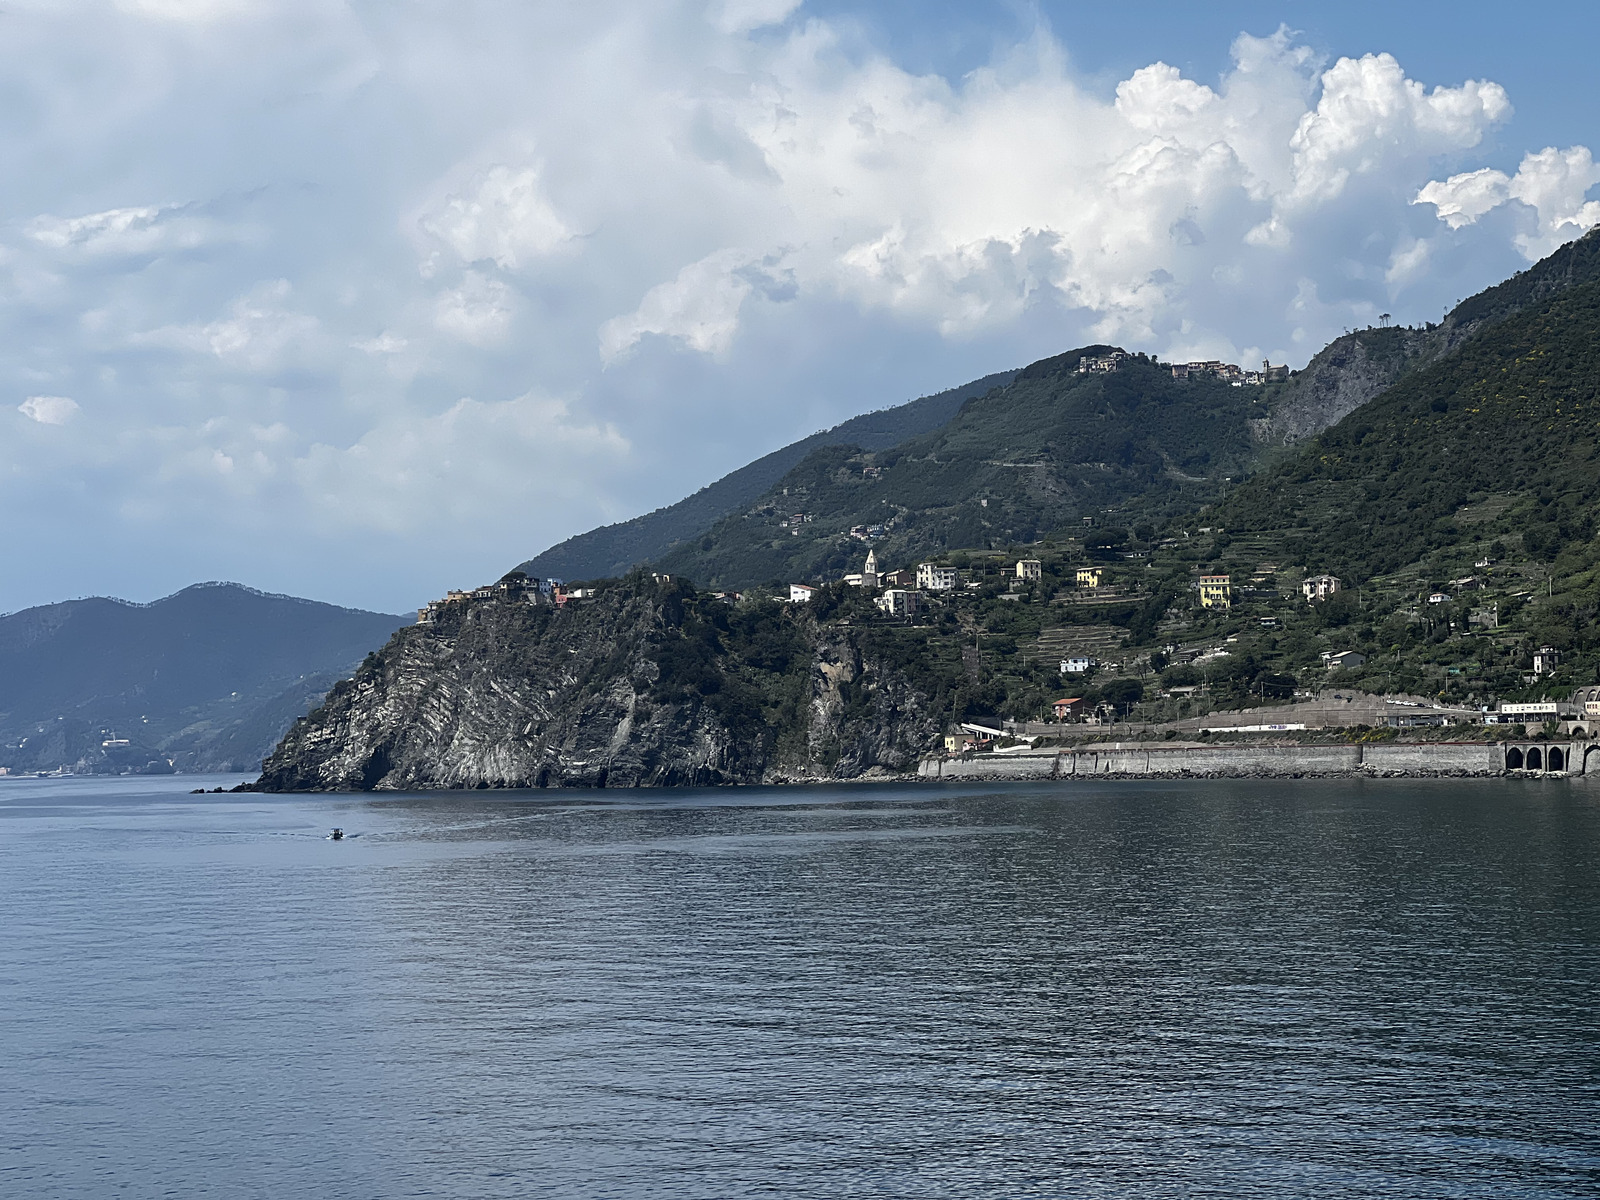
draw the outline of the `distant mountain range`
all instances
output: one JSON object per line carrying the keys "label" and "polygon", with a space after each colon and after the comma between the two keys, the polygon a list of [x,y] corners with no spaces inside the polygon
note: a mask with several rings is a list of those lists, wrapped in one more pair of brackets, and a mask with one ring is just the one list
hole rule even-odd
{"label": "distant mountain range", "polygon": [[151,772],[256,769],[287,727],[409,619],[260,592],[232,583],[197,584],[149,605],[97,597],[42,606],[0,617],[0,764],[10,771]]}
{"label": "distant mountain range", "polygon": [[[307,709],[285,781],[297,775],[330,711],[379,739],[365,750],[329,743],[340,764],[313,777],[362,787],[391,773],[383,695],[400,648],[420,688],[434,660],[461,672],[461,695],[440,693],[445,709],[481,688],[485,712],[535,683],[547,713],[462,733],[459,783],[509,782],[536,761],[575,781],[613,751],[586,723],[602,709],[642,722],[659,703],[659,752],[672,759],[685,721],[702,723],[714,758],[760,728],[768,749],[735,772],[843,770],[816,747],[849,742],[839,761],[897,769],[907,753],[888,708],[921,714],[1031,713],[1057,684],[1048,658],[1080,625],[1133,661],[1156,662],[1160,643],[1226,635],[1238,648],[1207,676],[1220,698],[1323,670],[1317,652],[1353,648],[1377,665],[1367,687],[1435,691],[1469,703],[1523,688],[1529,647],[1553,647],[1563,685],[1600,671],[1600,563],[1595,391],[1600,322],[1600,232],[1592,233],[1423,328],[1361,330],[1334,341],[1288,380],[1256,385],[1175,375],[1145,355],[1120,355],[1113,369],[1084,369],[1116,348],[1089,346],[854,420],[771,453],[668,508],[573,538],[522,564],[529,575],[580,579],[615,576],[649,563],[676,577],[670,587],[636,575],[613,596],[618,642],[577,672],[575,615],[518,609],[513,641],[455,663],[456,622],[388,639],[410,618],[350,610],[224,584],[200,584],[149,605],[91,598],[0,616],[0,766],[15,770],[138,771],[253,769]],[[941,556],[974,575],[975,609],[941,609],[938,624],[880,630],[865,599],[837,586],[800,618],[759,598],[762,583],[835,580],[858,567],[870,540],[885,568]],[[1202,567],[1232,575],[1262,617],[1190,611],[1189,582]],[[1353,600],[1309,609],[1295,603],[1295,579],[1324,570],[1362,587]],[[1091,606],[1070,595],[1072,563],[1111,562],[1119,584]],[[664,767],[635,762],[639,779],[707,779],[728,774],[696,751]],[[1027,544],[1045,576],[1025,597],[1006,590],[996,572]],[[803,724],[797,715],[824,692],[866,724]],[[882,674],[887,691],[850,691],[834,677],[844,658]],[[727,610],[687,584],[756,590],[756,608]],[[544,739],[506,776],[504,737]],[[541,644],[562,667],[532,671],[521,658]],[[408,779],[427,780],[428,755],[416,747]],[[364,686],[330,687],[354,673]]]}

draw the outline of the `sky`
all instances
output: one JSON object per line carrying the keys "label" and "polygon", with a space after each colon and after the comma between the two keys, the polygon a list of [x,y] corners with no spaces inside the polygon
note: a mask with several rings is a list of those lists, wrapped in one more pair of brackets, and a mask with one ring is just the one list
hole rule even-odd
{"label": "sky", "polygon": [[0,19],[0,509],[7,515],[0,612],[87,594],[147,600],[214,578],[353,606],[401,612],[455,587],[485,582],[568,535],[668,504],[763,453],[844,419],[1096,341],[1165,357],[1303,363],[1332,337],[1386,314],[1420,324],[1600,223],[1592,47],[1600,42],[1600,6],[1521,4],[1037,3],[936,0],[587,0],[586,4],[398,0],[9,0]]}

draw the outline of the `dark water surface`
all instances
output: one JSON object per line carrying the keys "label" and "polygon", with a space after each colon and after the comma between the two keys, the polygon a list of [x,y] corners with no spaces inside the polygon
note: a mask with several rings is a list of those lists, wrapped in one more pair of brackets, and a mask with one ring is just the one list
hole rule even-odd
{"label": "dark water surface", "polygon": [[[1450,1196],[1600,1195],[1600,786],[1582,781],[1221,782],[333,797],[190,796],[187,779],[0,781],[0,1195],[21,1197]],[[337,844],[321,838],[334,823],[360,836]]]}

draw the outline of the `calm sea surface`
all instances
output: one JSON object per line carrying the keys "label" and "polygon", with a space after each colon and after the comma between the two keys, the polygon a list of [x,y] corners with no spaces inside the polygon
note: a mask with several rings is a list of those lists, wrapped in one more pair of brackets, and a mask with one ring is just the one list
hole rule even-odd
{"label": "calm sea surface", "polygon": [[[1217,782],[329,797],[186,796],[197,776],[151,780],[0,780],[0,1194],[9,1197],[185,1197],[1302,1196],[1600,1196],[1600,783],[1572,782]],[[335,823],[358,837],[324,841]]]}

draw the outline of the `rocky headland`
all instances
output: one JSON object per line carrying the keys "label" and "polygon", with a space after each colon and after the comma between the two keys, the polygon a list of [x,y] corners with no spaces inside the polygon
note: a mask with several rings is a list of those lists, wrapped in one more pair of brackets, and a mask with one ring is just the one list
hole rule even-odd
{"label": "rocky headland", "polygon": [[941,730],[926,698],[893,668],[862,647],[850,626],[819,621],[803,607],[767,603],[737,606],[681,583],[638,573],[561,606],[516,592],[446,605],[435,620],[402,629],[294,726],[265,764],[258,789],[276,791],[746,784],[858,778],[912,773]]}

